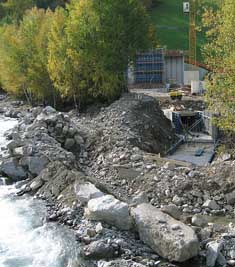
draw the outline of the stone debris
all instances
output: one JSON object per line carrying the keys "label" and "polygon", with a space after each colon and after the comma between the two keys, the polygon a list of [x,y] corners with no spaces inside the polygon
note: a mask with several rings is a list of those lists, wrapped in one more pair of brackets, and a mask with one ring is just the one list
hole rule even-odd
{"label": "stone debris", "polygon": [[88,245],[82,248],[82,250],[81,255],[86,259],[91,259],[95,260],[104,259],[112,259],[118,257],[120,253],[120,248],[116,243],[108,242],[105,240],[98,240],[100,241],[95,241]]}
{"label": "stone debris", "polygon": [[200,227],[202,227],[202,228],[208,225],[208,223],[206,219],[201,215],[197,214],[193,216],[192,219],[192,225]]}
{"label": "stone debris", "polygon": [[130,230],[132,227],[132,219],[129,213],[129,208],[127,204],[116,199],[112,196],[110,195],[106,195],[95,199],[91,199],[88,203],[87,208],[85,212],[86,217],[91,220],[99,221],[104,222],[117,227],[118,228],[124,230]]}
{"label": "stone debris", "polygon": [[[145,266],[176,266],[171,263],[161,261],[156,253],[171,261],[185,261],[195,255],[199,243],[196,234],[201,243],[201,252],[197,258],[206,260],[205,252],[213,247],[206,244],[223,240],[223,244],[214,263],[222,267],[225,260],[228,267],[234,264],[235,239],[231,236],[226,238],[220,235],[229,231],[227,223],[234,218],[235,202],[235,162],[226,155],[211,165],[205,167],[187,166],[161,158],[169,147],[177,140],[169,120],[165,118],[157,101],[150,97],[134,94],[127,94],[112,104],[94,113],[86,113],[78,115],[74,112],[65,113],[59,112],[50,107],[31,108],[29,112],[23,109],[22,105],[6,105],[3,111],[6,116],[19,118],[19,124],[5,136],[10,140],[1,160],[0,173],[14,181],[28,179],[19,190],[19,195],[30,193],[47,200],[57,201],[58,207],[49,215],[48,221],[57,221],[77,229],[79,240],[87,245],[102,238],[114,239],[118,236],[122,245],[121,263],[126,266],[127,261]],[[137,213],[138,209],[148,218],[147,222],[143,219],[145,227],[149,231],[144,232],[141,222],[136,224],[140,237],[151,249],[136,238],[136,233],[129,232],[125,234],[117,229],[133,230],[133,220],[129,212],[130,208]],[[161,229],[164,250],[160,249],[153,239],[152,228],[154,233]],[[227,221],[222,225],[214,222],[219,217]],[[208,263],[213,264],[215,256],[207,256]],[[151,213],[155,214],[156,210],[160,218],[154,221]],[[86,215],[92,220],[84,218],[84,208],[88,204]],[[193,245],[188,250],[188,244],[192,241]],[[139,209],[147,204],[147,210]],[[183,231],[189,231],[188,238]],[[112,264],[119,264],[119,259]],[[169,225],[168,220],[174,220]]]}
{"label": "stone debris", "polygon": [[76,183],[74,186],[75,193],[77,198],[82,204],[86,204],[92,199],[102,197],[104,194],[92,184],[90,183],[83,183],[85,184]]}
{"label": "stone debris", "polygon": [[135,220],[135,223],[141,239],[147,244],[159,255],[171,261],[183,262],[189,259],[198,255],[199,249],[199,242],[193,230],[188,226],[179,221],[177,221],[173,218],[154,207],[149,204],[142,204],[132,209],[132,214]]}

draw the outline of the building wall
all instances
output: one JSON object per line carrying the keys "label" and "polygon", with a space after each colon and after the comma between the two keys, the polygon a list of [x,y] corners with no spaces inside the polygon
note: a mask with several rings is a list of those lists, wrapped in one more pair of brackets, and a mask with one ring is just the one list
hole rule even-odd
{"label": "building wall", "polygon": [[129,67],[128,74],[128,83],[133,85],[133,76],[134,78],[134,83],[149,83],[160,84],[162,85],[168,83],[174,83],[180,85],[184,85],[184,56],[182,51],[166,51],[161,48],[155,50],[143,53],[137,53],[135,61],[133,71]]}
{"label": "building wall", "polygon": [[208,74],[208,70],[205,69],[205,68],[193,66],[189,64],[185,63],[185,71],[191,71],[193,67],[194,69],[199,71],[199,78],[200,80],[204,80],[206,75]]}
{"label": "building wall", "polygon": [[184,85],[190,85],[191,87],[191,81],[199,81],[200,79],[200,75],[198,70],[194,71],[184,71]]}
{"label": "building wall", "polygon": [[182,85],[184,84],[184,56],[167,56],[166,54],[165,59],[165,79],[166,83],[174,83]]}

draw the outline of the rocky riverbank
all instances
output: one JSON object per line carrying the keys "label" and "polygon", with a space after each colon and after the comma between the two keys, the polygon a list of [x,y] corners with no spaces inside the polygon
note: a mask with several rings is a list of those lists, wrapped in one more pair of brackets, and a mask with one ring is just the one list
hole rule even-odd
{"label": "rocky riverbank", "polygon": [[[50,107],[27,109],[19,103],[12,105],[8,103],[2,111],[7,116],[18,117],[19,125],[7,134],[9,141],[0,168],[2,175],[7,176],[9,182],[24,181],[18,192],[19,196],[28,193],[47,200],[49,213],[47,220],[60,222],[74,229],[77,239],[83,245],[82,256],[100,267],[117,266],[179,266],[171,262],[184,262],[194,257],[199,258],[202,266],[207,260],[207,265],[212,267],[217,264],[235,266],[235,242],[233,245],[235,231],[232,223],[226,223],[234,220],[235,188],[234,175],[235,165],[233,161],[219,162],[204,168],[198,168],[194,166],[185,166],[168,161],[162,157],[167,149],[177,140],[170,122],[164,116],[159,105],[153,98],[135,94],[128,94],[108,107],[102,108],[96,113],[78,114],[74,112],[65,113],[59,112]],[[216,215],[226,219],[218,224]]]}

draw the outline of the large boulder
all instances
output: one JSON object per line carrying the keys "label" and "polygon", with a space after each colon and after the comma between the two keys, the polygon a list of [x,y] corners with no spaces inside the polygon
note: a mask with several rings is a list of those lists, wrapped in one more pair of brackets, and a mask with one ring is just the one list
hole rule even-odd
{"label": "large boulder", "polygon": [[18,165],[18,161],[13,158],[9,158],[9,159],[4,160],[1,165],[0,169],[3,174],[12,179],[12,181],[16,182],[22,180],[26,179],[27,178],[27,174],[25,170],[20,166]]}
{"label": "large boulder", "polygon": [[83,204],[87,204],[89,200],[100,197],[102,197],[104,194],[92,184],[88,182],[87,183],[79,184],[81,183],[76,183],[74,187],[75,193],[79,201]]}
{"label": "large boulder", "polygon": [[134,218],[136,226],[140,236],[140,239],[152,248],[156,253],[170,261],[183,262],[193,257],[198,255],[199,242],[192,228],[175,219],[149,204],[142,204],[134,208],[133,208],[131,212]]}
{"label": "large boulder", "polygon": [[88,203],[88,205],[85,213],[87,218],[91,220],[100,221],[104,222],[111,225],[115,226],[120,229],[125,230],[129,230],[132,226],[132,219],[129,213],[129,208],[127,204],[118,200],[111,195],[107,195],[95,199],[91,199]]}
{"label": "large boulder", "polygon": [[44,156],[35,156],[33,157],[29,157],[26,159],[26,163],[30,172],[31,173],[35,175],[39,175],[43,169],[45,169],[49,162],[49,160]]}

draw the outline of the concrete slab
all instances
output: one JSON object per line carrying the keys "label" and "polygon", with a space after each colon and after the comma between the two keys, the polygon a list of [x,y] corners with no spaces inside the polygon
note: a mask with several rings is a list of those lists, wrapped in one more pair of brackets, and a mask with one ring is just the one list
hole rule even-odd
{"label": "concrete slab", "polygon": [[192,136],[188,135],[188,139],[187,140],[188,142],[201,143],[214,143],[214,141],[212,137],[212,136],[209,135],[205,133],[199,132],[200,133],[196,132],[192,132]]}
{"label": "concrete slab", "polygon": [[[188,144],[183,144],[178,148],[174,154],[167,156],[167,158],[179,161],[182,161],[189,162],[195,165],[199,166],[203,166],[207,165],[209,161],[214,150],[214,144],[212,143],[186,143]],[[196,151],[198,151],[198,149],[203,149],[204,151],[204,153],[200,156],[195,156]]]}

